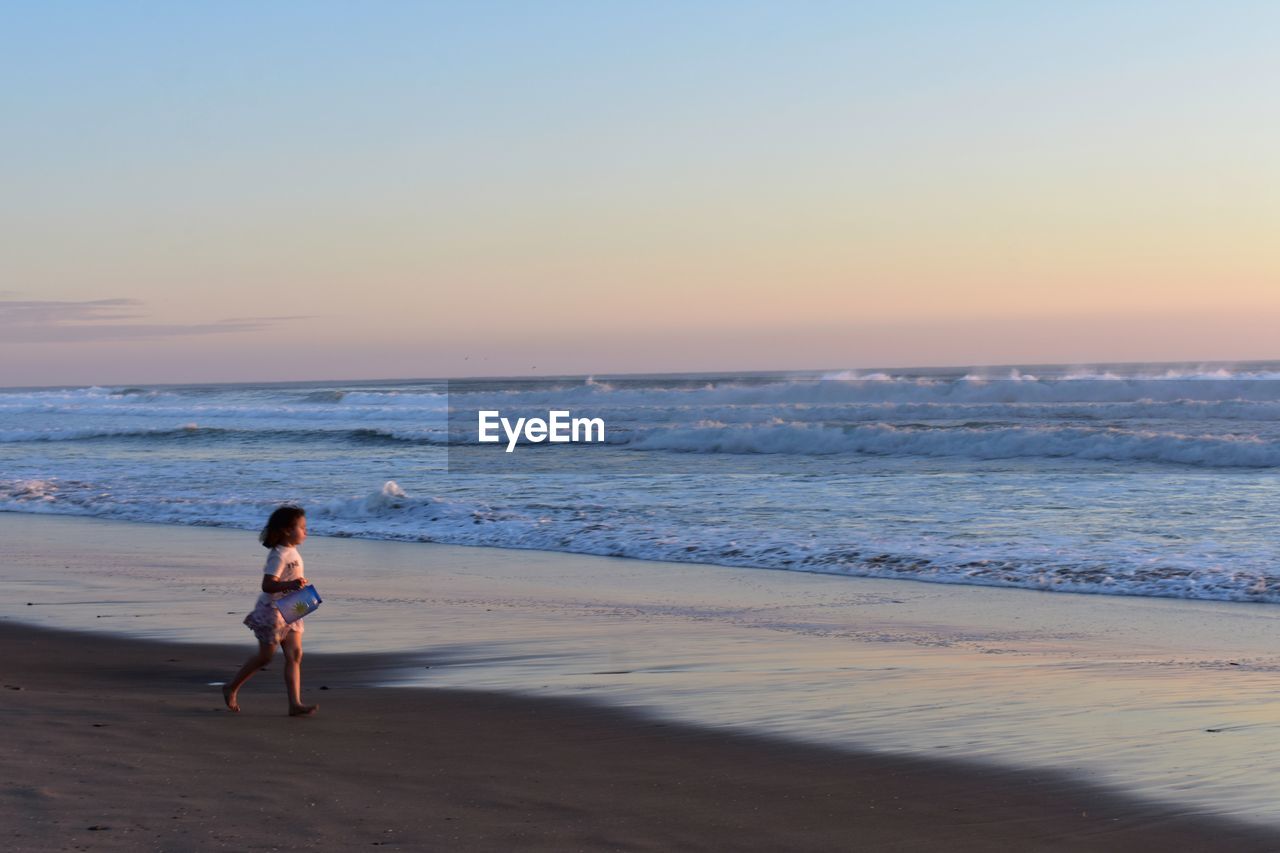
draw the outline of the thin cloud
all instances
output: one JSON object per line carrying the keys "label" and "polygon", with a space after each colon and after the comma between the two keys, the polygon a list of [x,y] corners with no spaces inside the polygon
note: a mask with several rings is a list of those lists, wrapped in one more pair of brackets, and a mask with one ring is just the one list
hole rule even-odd
{"label": "thin cloud", "polygon": [[281,315],[279,316],[243,317],[225,318],[219,321],[223,323],[258,322],[277,322],[314,319],[320,315]]}
{"label": "thin cloud", "polygon": [[26,343],[57,343],[141,340],[198,335],[225,334],[263,329],[276,322],[300,318],[284,317],[232,318],[209,323],[177,324],[134,322],[145,318],[145,314],[137,309],[144,303],[136,299],[118,298],[73,301],[51,300],[19,300],[0,298],[0,341]]}

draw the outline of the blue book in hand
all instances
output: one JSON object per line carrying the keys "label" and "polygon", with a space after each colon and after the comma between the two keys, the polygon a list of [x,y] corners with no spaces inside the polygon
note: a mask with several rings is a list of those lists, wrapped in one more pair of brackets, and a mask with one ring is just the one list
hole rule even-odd
{"label": "blue book in hand", "polygon": [[298,590],[289,593],[276,600],[275,604],[286,623],[292,623],[304,617],[319,607],[322,601],[314,586],[309,585]]}

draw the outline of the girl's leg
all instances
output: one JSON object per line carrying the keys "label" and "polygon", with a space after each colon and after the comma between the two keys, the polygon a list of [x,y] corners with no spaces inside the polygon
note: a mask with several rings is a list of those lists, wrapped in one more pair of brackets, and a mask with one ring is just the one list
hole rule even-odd
{"label": "girl's leg", "polygon": [[237,693],[241,686],[252,676],[272,660],[275,650],[275,644],[260,643],[258,652],[248,659],[229,683],[223,686],[223,695],[227,706],[231,711],[236,712],[240,711],[237,700]]}
{"label": "girl's leg", "polygon": [[289,631],[281,644],[285,657],[284,677],[289,701],[289,715],[294,716],[303,716],[313,714],[317,709],[318,705],[304,705],[301,700],[301,686],[300,664],[302,657],[302,635],[295,631]]}

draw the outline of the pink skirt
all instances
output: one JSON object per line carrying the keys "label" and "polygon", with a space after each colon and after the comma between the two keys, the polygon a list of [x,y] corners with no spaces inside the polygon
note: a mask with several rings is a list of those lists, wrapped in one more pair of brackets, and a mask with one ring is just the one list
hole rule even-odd
{"label": "pink skirt", "polygon": [[304,633],[303,620],[300,619],[292,623],[286,623],[279,610],[271,603],[258,602],[251,613],[242,622],[248,626],[260,643],[274,646],[280,643],[291,632]]}

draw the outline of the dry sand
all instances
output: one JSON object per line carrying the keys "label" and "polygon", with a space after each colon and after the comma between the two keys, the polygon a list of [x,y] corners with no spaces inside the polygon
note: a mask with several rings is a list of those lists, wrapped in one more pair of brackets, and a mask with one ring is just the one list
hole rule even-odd
{"label": "dry sand", "polygon": [[8,621],[1,624],[0,844],[7,850],[348,850],[375,847],[411,850],[1148,850],[1280,850],[1280,834],[1114,794],[1053,773],[832,750],[655,721],[614,708],[567,701],[438,690],[377,688],[365,685],[390,660],[350,655],[309,655],[304,662],[304,687],[321,712],[311,719],[287,718],[278,660],[242,691],[240,715],[225,712],[215,683],[228,677],[250,649],[246,646],[176,645],[33,628]]}

